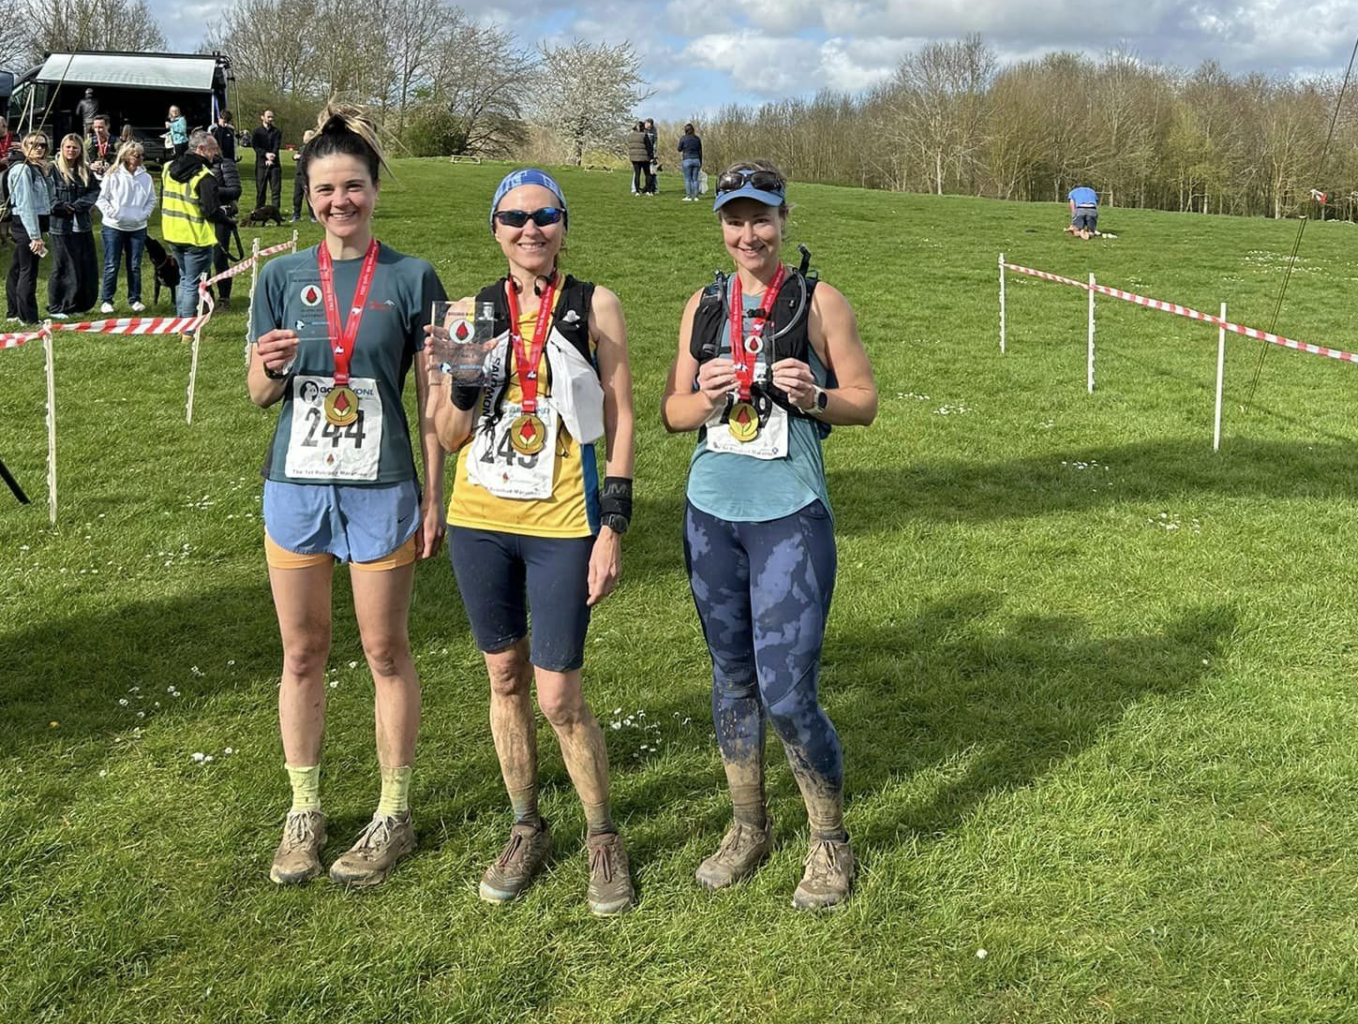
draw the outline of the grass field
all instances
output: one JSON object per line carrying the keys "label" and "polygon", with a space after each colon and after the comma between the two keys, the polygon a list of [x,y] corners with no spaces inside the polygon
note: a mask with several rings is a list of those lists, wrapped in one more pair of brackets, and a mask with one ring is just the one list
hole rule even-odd
{"label": "grass field", "polygon": [[[175,339],[57,337],[61,517],[50,530],[42,503],[45,449],[42,347],[0,353],[0,453],[38,502],[0,508],[0,1022],[517,1021],[1332,1022],[1356,1018],[1358,611],[1353,580],[1358,533],[1358,429],[1352,402],[1358,366],[1270,350],[1252,409],[1240,410],[1259,354],[1256,342],[1229,339],[1224,450],[1210,450],[1215,330],[1106,299],[1099,303],[1099,391],[1084,393],[1085,296],[1072,288],[1010,277],[1009,355],[998,355],[996,256],[1169,299],[1266,328],[1296,224],[1114,210],[1102,218],[1119,239],[1084,243],[1064,237],[1062,208],[795,185],[792,235],[856,307],[883,399],[872,429],[836,431],[827,448],[841,568],[823,678],[823,696],[847,748],[848,821],[863,867],[854,901],[834,917],[799,916],[788,907],[805,848],[805,821],[787,767],[769,750],[779,849],[752,883],[713,897],[691,880],[729,818],[708,707],[709,667],[681,567],[680,516],[690,437],[664,434],[657,408],[683,302],[724,259],[708,207],[681,203],[674,175],[658,200],[630,198],[623,174],[562,172],[573,215],[567,267],[618,291],[629,321],[639,412],[636,519],[625,543],[624,583],[593,620],[585,685],[608,735],[615,799],[641,896],[630,917],[600,922],[584,906],[583,821],[549,731],[543,736],[544,810],[557,826],[554,864],[521,904],[497,909],[476,899],[476,883],[510,824],[486,722],[487,685],[444,557],[420,568],[411,630],[426,699],[414,798],[422,851],[377,891],[347,894],[325,881],[282,892],[265,877],[288,798],[274,708],[281,654],[263,566],[259,468],[275,416],[248,403],[242,373],[243,312],[214,318],[205,337],[194,426],[183,424],[189,351]],[[434,262],[451,294],[467,293],[503,270],[486,226],[486,203],[503,168],[403,161],[378,206],[379,237]],[[377,795],[371,702],[343,572],[338,575],[324,792],[336,855],[369,817]],[[1358,232],[1345,223],[1310,226],[1278,329],[1304,341],[1352,349]]]}

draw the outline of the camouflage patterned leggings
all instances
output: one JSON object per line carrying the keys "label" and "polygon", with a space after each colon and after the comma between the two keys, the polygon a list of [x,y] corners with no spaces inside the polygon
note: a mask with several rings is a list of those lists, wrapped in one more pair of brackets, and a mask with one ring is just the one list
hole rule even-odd
{"label": "camouflage patterned leggings", "polygon": [[764,522],[728,522],[686,505],[685,556],[695,603],[713,661],[713,711],[718,744],[726,764],[761,760],[766,718],[782,742],[803,794],[810,790],[829,798],[838,798],[843,786],[843,760],[839,737],[818,702],[820,655],[833,592],[837,564],[832,521],[824,505],[818,501],[789,516]]}

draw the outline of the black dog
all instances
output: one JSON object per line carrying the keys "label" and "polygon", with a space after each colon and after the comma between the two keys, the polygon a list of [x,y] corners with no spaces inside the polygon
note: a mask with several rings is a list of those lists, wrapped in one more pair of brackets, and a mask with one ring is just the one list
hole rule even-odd
{"label": "black dog", "polygon": [[282,218],[278,207],[271,205],[259,206],[241,223],[248,227],[260,227],[265,226],[271,221],[276,222],[281,228]]}
{"label": "black dog", "polygon": [[169,292],[172,302],[177,292],[181,278],[180,269],[174,256],[157,240],[147,234],[145,245],[146,252],[154,270],[154,293],[153,304],[158,304],[162,286]]}

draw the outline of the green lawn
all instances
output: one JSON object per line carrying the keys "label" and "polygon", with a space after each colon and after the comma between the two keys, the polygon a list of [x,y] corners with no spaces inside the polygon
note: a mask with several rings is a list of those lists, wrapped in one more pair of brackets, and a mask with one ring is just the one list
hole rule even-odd
{"label": "green lawn", "polygon": [[[1102,219],[1118,239],[1084,243],[1064,237],[1062,208],[795,185],[792,233],[855,306],[882,392],[878,423],[827,442],[842,566],[823,674],[823,696],[847,748],[849,824],[863,867],[854,901],[834,917],[799,916],[788,907],[806,843],[805,820],[787,767],[770,751],[778,852],[752,883],[713,897],[691,880],[729,818],[708,706],[709,667],[681,565],[680,512],[691,437],[664,434],[657,409],[682,304],[724,259],[712,215],[665,175],[659,199],[632,199],[625,175],[562,171],[573,214],[567,267],[618,291],[629,321],[639,412],[636,525],[626,539],[624,583],[593,620],[585,684],[608,735],[617,814],[635,867],[641,902],[626,919],[596,921],[584,906],[583,821],[549,731],[542,731],[545,812],[557,824],[555,861],[521,904],[496,909],[477,900],[476,883],[510,823],[486,723],[487,685],[444,557],[420,568],[411,627],[427,709],[413,795],[422,851],[377,891],[346,893],[324,881],[284,892],[266,879],[288,795],[274,715],[280,651],[264,568],[258,470],[275,416],[248,403],[242,374],[243,311],[213,318],[204,342],[194,426],[183,423],[189,350],[175,339],[57,336],[61,511],[56,530],[45,520],[42,347],[0,353],[0,455],[34,494],[29,509],[0,497],[0,1022],[559,1021],[1340,1021],[1355,1012],[1356,784],[1358,426],[1350,409],[1358,367],[1274,348],[1267,354],[1254,407],[1242,411],[1259,345],[1229,339],[1224,450],[1210,450],[1216,330],[1104,298],[1099,301],[1099,391],[1084,393],[1085,296],[1072,288],[1010,277],[1009,355],[998,355],[996,257],[1129,289],[1267,328],[1296,224],[1113,210]],[[485,212],[502,167],[399,160],[377,210],[380,238],[433,261],[451,294],[468,293],[503,270]],[[377,793],[370,690],[340,572],[324,792],[336,855],[371,813]],[[1358,228],[1328,222],[1310,226],[1277,329],[1304,341],[1352,349]]]}

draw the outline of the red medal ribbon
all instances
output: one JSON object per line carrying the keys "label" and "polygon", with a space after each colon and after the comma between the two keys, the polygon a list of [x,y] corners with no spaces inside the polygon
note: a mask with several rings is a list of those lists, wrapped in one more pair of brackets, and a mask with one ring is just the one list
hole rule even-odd
{"label": "red medal ribbon", "polygon": [[96,137],[95,143],[96,142],[98,154],[102,159],[106,155],[107,147],[107,141],[100,142]]}
{"label": "red medal ribbon", "polygon": [[525,352],[524,343],[519,326],[519,309],[515,284],[512,278],[506,280],[506,296],[510,321],[510,332],[516,364],[519,370],[522,399],[522,411],[526,414],[536,414],[538,384],[537,369],[542,356],[550,326],[557,279],[555,272],[543,292],[530,350]]}
{"label": "red medal ribbon", "polygon": [[[730,321],[730,350],[739,389],[739,400],[747,402],[751,399],[751,391],[759,352],[747,351],[744,324],[743,290],[738,272],[733,278]],[[786,267],[780,263],[773,279],[766,290],[759,309],[752,314],[755,320],[749,331],[749,336],[761,340],[778,294],[786,276]]]}
{"label": "red medal ribbon", "polygon": [[334,381],[337,386],[347,386],[350,378],[350,361],[376,269],[380,243],[373,237],[365,254],[349,315],[342,329],[334,284],[333,260],[324,241],[318,248],[318,260],[321,290],[324,302],[335,365]]}

